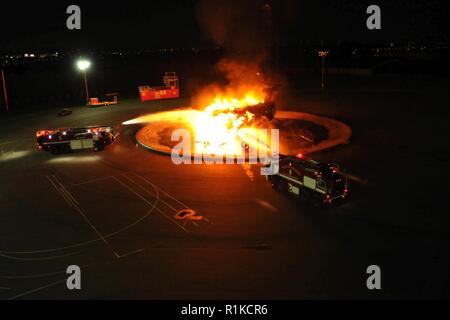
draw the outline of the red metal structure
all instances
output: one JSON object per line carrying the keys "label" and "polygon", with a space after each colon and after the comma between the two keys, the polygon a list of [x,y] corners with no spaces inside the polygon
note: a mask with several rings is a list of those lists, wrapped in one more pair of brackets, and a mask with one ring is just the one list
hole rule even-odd
{"label": "red metal structure", "polygon": [[139,93],[141,101],[159,100],[162,99],[179,98],[179,88],[178,77],[175,72],[166,72],[163,78],[164,86],[157,87],[143,86],[139,86]]}

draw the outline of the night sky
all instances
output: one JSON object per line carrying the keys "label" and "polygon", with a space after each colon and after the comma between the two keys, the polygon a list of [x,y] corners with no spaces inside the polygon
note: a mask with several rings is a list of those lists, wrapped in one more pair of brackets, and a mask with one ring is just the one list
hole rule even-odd
{"label": "night sky", "polygon": [[[233,44],[235,38],[262,39],[269,37],[276,43],[287,44],[305,40],[332,42],[342,40],[362,42],[374,42],[382,40],[416,40],[449,41],[449,1],[428,0],[410,1],[401,0],[381,1],[352,0],[316,1],[294,0],[267,1],[271,4],[271,10],[266,12],[262,9],[265,1],[255,0],[224,0],[180,1],[176,2],[148,0],[119,2],[115,1],[46,1],[2,3],[0,15],[0,51],[46,50],[69,50],[78,49],[109,50],[113,49],[126,50],[168,47],[174,48]],[[370,31],[365,28],[366,9],[369,4],[378,4],[382,11],[382,30]],[[66,7],[71,4],[80,5],[82,12],[82,31],[70,31],[66,29]]]}

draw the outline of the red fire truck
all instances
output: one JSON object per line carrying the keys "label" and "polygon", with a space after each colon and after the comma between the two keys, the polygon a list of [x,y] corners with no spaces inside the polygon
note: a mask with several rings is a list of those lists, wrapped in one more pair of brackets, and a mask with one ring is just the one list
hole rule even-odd
{"label": "red fire truck", "polygon": [[270,166],[278,165],[278,174],[267,176],[273,187],[280,192],[291,194],[297,197],[304,202],[311,202],[315,206],[320,206],[330,204],[335,201],[341,199],[345,199],[348,195],[348,181],[346,175],[341,172],[337,164],[323,163],[307,158],[300,154],[297,156],[291,156],[280,159],[277,164],[271,162]]}
{"label": "red fire truck", "polygon": [[178,77],[175,72],[166,72],[163,78],[164,86],[155,87],[145,86],[139,86],[139,92],[140,98],[142,102],[146,101],[155,100],[175,98],[179,98],[179,86]]}

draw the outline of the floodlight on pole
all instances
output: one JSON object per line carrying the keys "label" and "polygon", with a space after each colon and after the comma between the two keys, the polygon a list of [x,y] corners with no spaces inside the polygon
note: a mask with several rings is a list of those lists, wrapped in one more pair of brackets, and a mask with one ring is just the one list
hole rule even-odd
{"label": "floodlight on pole", "polygon": [[86,97],[86,101],[89,102],[89,94],[88,87],[86,70],[90,67],[91,64],[90,61],[86,60],[79,60],[77,63],[77,65],[78,69],[82,71],[84,76],[84,80]]}
{"label": "floodlight on pole", "polygon": [[323,58],[322,59],[321,74],[321,91],[323,91],[325,87],[325,59],[328,54],[329,54],[329,50],[323,50],[318,52],[319,57]]}
{"label": "floodlight on pole", "polygon": [[82,71],[84,71],[89,68],[91,63],[89,62],[91,61],[85,60],[79,60],[77,63],[77,67]]}
{"label": "floodlight on pole", "polygon": [[4,97],[5,109],[7,113],[9,108],[8,102],[8,99],[6,85],[5,75],[3,69],[1,71],[1,76],[3,87],[3,91]]}

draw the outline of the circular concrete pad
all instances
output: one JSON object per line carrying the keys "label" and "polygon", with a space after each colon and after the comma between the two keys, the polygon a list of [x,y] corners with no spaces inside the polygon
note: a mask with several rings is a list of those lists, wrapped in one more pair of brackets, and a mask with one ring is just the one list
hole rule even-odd
{"label": "circular concrete pad", "polygon": [[[289,120],[296,120],[308,122],[325,128],[328,132],[327,137],[317,143],[313,143],[306,141],[301,141],[298,137],[298,143],[287,145],[280,142],[280,154],[293,155],[300,153],[307,154],[331,148],[341,144],[345,144],[349,142],[352,132],[349,126],[339,121],[329,118],[300,112],[288,111],[277,111],[275,119],[280,121]],[[135,136],[139,145],[150,150],[166,154],[171,154],[173,146],[177,145],[178,141],[170,141],[170,137],[173,130],[186,127],[186,123],[177,117],[169,117],[172,111],[165,112],[159,121],[157,117],[153,117],[153,119],[138,131]],[[280,130],[280,141],[286,138],[282,129]],[[178,109],[175,114],[180,115]]]}

